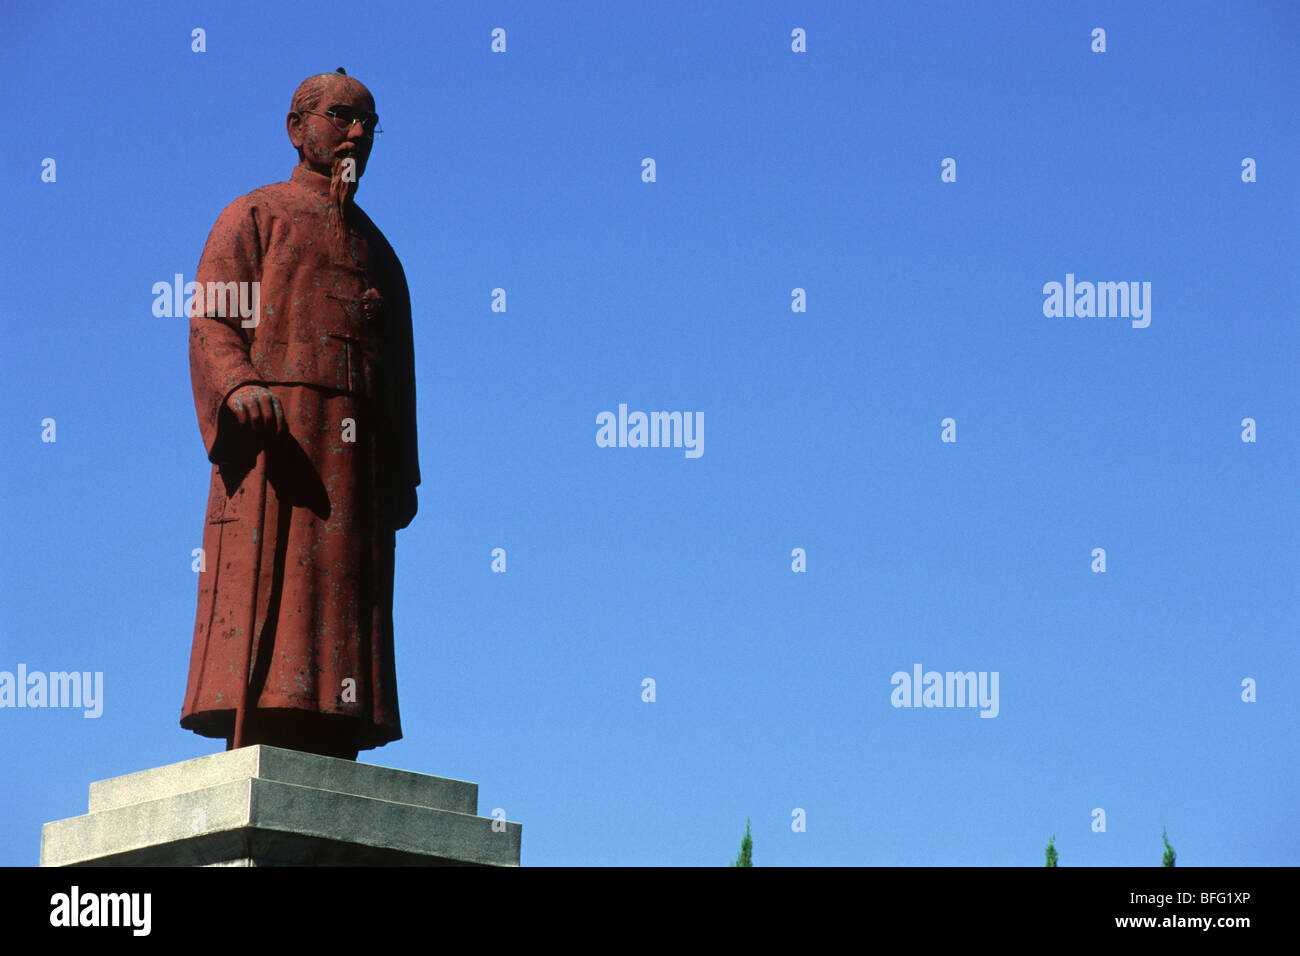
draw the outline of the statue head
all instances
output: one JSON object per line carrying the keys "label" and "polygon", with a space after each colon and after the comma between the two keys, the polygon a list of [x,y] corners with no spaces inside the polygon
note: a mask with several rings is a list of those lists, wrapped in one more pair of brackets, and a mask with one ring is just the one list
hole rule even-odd
{"label": "statue head", "polygon": [[336,73],[317,74],[304,80],[295,91],[286,120],[287,131],[291,142],[298,151],[300,165],[327,176],[349,197],[356,191],[356,182],[345,182],[343,162],[348,156],[355,160],[355,175],[358,180],[364,172],[373,143],[378,119],[375,113],[373,97],[365,86],[339,69]]}

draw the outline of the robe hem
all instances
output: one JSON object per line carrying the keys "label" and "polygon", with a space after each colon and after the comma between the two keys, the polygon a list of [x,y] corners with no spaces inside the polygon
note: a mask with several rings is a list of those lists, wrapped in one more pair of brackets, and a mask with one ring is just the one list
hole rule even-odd
{"label": "robe hem", "polygon": [[[332,743],[345,743],[359,750],[373,749],[403,738],[400,726],[377,725],[349,715],[292,708],[259,708],[256,713],[270,716],[273,720],[275,715],[296,714],[309,718],[320,718],[323,736],[330,738]],[[180,720],[181,728],[205,737],[225,740],[233,735],[236,712],[232,709],[203,711],[185,715]]]}

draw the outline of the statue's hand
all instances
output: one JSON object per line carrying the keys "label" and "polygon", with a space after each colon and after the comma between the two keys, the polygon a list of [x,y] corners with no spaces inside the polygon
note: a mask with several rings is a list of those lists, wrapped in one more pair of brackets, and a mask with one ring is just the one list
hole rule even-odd
{"label": "statue's hand", "polygon": [[281,404],[270,390],[260,385],[246,385],[233,392],[227,401],[227,405],[240,425],[258,434],[279,436],[284,434],[286,430],[285,418]]}

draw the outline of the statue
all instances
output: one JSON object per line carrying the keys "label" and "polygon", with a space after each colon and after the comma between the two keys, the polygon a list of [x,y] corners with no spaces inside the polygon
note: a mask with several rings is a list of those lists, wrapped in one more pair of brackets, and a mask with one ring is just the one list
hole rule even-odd
{"label": "statue", "polygon": [[224,209],[208,237],[196,275],[198,289],[190,308],[190,369],[200,432],[212,467],[190,669],[180,726],[204,736],[226,739],[227,749],[263,743],[345,759],[402,737],[395,678],[392,609],[396,531],[408,526],[417,511],[418,469],[413,346],[409,294],[401,264],[381,232],[352,200],[380,127],[369,90],[341,69],[305,79],[294,94],[285,125],[300,158],[289,179],[245,194]]}

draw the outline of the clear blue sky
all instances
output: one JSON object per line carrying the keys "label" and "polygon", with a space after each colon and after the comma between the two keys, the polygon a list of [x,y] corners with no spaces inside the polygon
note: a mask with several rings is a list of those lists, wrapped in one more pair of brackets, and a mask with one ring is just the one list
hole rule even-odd
{"label": "clear blue sky", "polygon": [[[419,517],[398,537],[395,621],[403,739],[361,759],[480,783],[480,807],[522,822],[524,864],[725,864],[752,817],[758,865],[1038,865],[1053,833],[1064,865],[1158,865],[1165,826],[1183,865],[1300,864],[1297,805],[1298,391],[1297,11],[1293,4],[714,4],[157,4],[32,4],[0,14],[0,71],[9,92],[0,242],[6,310],[0,669],[103,671],[104,716],[64,710],[0,709],[0,864],[35,864],[42,822],[85,813],[89,782],[220,750],[179,727],[198,590],[189,552],[200,544],[209,473],[192,406],[185,320],[153,317],[151,285],[193,273],[209,229],[227,202],[292,170],[283,117],[299,80],[341,65],[373,90],[384,128],[357,197],[402,257],[414,302],[422,476]],[[705,451],[596,447],[596,415],[619,407],[704,412]],[[891,674],[923,669],[999,672],[999,710],[891,707]],[[1151,320],[1045,317],[1043,285],[1075,280],[1151,282]],[[492,28],[507,30],[507,53],[490,52]],[[791,52],[791,29],[806,29],[808,53]],[[494,547],[507,549],[507,573],[490,572]],[[506,288],[508,312],[490,311],[493,288]],[[940,182],[943,158],[957,160],[957,182]],[[1256,160],[1258,182],[1242,183],[1242,158]],[[192,28],[206,29],[206,53],[191,52]],[[807,312],[790,311],[793,288],[806,289]],[[807,549],[807,572],[791,571],[793,548]],[[656,160],[657,182],[641,182],[642,158]],[[1106,29],[1106,53],[1091,52],[1093,27]],[[957,443],[939,440],[946,417],[957,421]],[[1256,680],[1258,701],[1242,702],[1242,679]]]}

